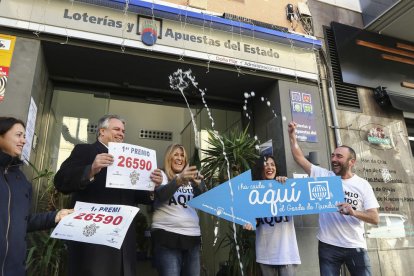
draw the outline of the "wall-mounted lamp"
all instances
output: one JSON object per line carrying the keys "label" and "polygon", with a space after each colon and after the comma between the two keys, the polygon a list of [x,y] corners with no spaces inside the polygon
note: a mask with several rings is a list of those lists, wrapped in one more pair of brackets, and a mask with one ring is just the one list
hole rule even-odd
{"label": "wall-mounted lamp", "polygon": [[390,105],[391,103],[388,94],[386,90],[386,87],[379,86],[375,88],[373,92],[374,92],[374,97],[376,102],[382,107],[386,107]]}
{"label": "wall-mounted lamp", "polygon": [[318,154],[319,153],[315,151],[311,151],[307,156],[305,156],[308,161],[314,165],[320,165]]}
{"label": "wall-mounted lamp", "polygon": [[286,14],[287,20],[291,22],[296,19],[295,17],[294,6],[291,4],[287,4],[286,9]]}

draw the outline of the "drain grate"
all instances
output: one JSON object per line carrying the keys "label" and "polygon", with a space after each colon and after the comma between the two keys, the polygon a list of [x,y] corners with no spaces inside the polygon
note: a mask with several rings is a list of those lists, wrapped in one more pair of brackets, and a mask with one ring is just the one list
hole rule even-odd
{"label": "drain grate", "polygon": [[150,130],[142,129],[140,131],[139,137],[143,139],[151,139],[168,141],[172,141],[172,139],[173,133],[170,131]]}

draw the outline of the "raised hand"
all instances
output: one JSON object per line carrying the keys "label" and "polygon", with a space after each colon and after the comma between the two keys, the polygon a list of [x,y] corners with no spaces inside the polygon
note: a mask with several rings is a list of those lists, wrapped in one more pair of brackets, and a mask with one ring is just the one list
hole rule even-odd
{"label": "raised hand", "polygon": [[156,187],[157,187],[162,184],[163,178],[162,173],[160,169],[155,169],[152,173],[151,171],[150,179],[155,183]]}
{"label": "raised hand", "polygon": [[91,169],[89,176],[91,178],[95,176],[97,174],[102,170],[102,168],[108,167],[109,165],[113,164],[114,159],[113,156],[107,153],[103,153],[96,155],[96,156],[92,164]]}

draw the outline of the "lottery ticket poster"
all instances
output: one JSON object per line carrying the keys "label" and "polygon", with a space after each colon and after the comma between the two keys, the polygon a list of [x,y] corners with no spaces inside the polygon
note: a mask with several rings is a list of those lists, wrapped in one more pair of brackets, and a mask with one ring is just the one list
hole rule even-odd
{"label": "lottery ticket poster", "polygon": [[290,90],[291,104],[292,120],[297,123],[296,136],[298,141],[310,142],[314,143],[318,142],[318,139],[316,125],[316,119],[312,99],[312,95],[309,93],[299,92]]}
{"label": "lottery ticket poster", "polygon": [[9,71],[11,64],[16,38],[15,36],[11,36],[2,34],[0,34],[0,103],[4,100],[6,89],[7,82],[9,77]]}
{"label": "lottery ticket poster", "polygon": [[111,188],[129,189],[138,190],[145,190],[154,191],[155,184],[150,179],[151,172],[157,167],[156,155],[156,151],[154,150],[126,143],[118,143],[108,142],[108,153],[114,156],[114,162],[107,170],[106,187]]}
{"label": "lottery ticket poster", "polygon": [[132,206],[117,205],[99,204],[80,202],[76,202],[73,213],[63,218],[55,228],[51,235],[52,238],[68,240],[103,245],[113,247],[119,249],[122,245],[123,241],[133,219],[140,209]]}

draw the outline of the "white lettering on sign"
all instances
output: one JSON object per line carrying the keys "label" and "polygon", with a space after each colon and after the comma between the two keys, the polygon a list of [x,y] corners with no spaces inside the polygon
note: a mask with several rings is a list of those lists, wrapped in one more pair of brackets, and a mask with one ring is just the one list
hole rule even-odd
{"label": "white lettering on sign", "polygon": [[[300,199],[301,191],[295,192],[294,185],[295,187],[296,182],[291,183],[292,190],[286,189],[280,189],[276,190],[270,189],[263,194],[263,198],[260,200],[260,194],[258,190],[252,190],[249,195],[249,203],[252,205],[258,204],[261,205],[266,204],[270,204],[272,215],[276,216],[278,211],[277,204],[279,201],[280,203],[287,202],[296,202]],[[291,193],[289,196],[289,191]]]}

